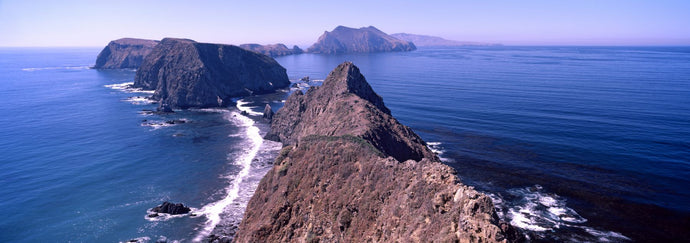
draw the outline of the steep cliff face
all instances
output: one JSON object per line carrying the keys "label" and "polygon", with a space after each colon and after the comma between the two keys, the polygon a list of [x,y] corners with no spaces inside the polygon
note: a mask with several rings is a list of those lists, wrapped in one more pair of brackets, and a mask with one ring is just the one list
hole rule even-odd
{"label": "steep cliff face", "polygon": [[117,40],[111,41],[98,55],[94,68],[99,69],[114,69],[137,68],[140,66],[144,59],[154,48],[159,42],[154,40],[127,38],[123,38]]}
{"label": "steep cliff face", "polygon": [[270,137],[277,138],[285,144],[273,167],[262,180],[249,203],[235,239],[238,242],[283,242],[287,241],[306,242],[485,242],[505,242],[513,240],[514,233],[508,224],[499,222],[490,198],[460,183],[453,169],[441,163],[418,136],[408,128],[398,123],[352,63],[343,63],[330,73],[322,87],[310,89],[306,94],[294,93],[274,116]]}
{"label": "steep cliff face", "polygon": [[382,151],[401,161],[409,159],[418,160],[424,157],[434,158],[433,153],[427,148],[422,140],[407,127],[401,124],[391,116],[389,109],[384,104],[382,98],[374,92],[356,66],[349,62],[340,65],[329,74],[322,87],[309,89],[305,95],[298,93],[289,97],[284,106],[274,117],[270,131],[265,138],[280,141],[286,144],[297,144],[301,138],[310,135],[320,135],[333,136],[352,135],[365,138]]}
{"label": "steep cliff face", "polygon": [[215,107],[227,105],[232,97],[271,92],[289,85],[289,81],[285,69],[270,57],[230,45],[199,43],[191,40],[168,38],[162,40],[146,58],[136,73],[134,87],[156,90],[152,98],[160,101],[160,105],[167,105],[174,108],[207,107]]}
{"label": "steep cliff face", "polygon": [[293,47],[293,49],[289,49],[286,45],[279,43],[277,44],[266,45],[254,44],[244,44],[240,45],[241,48],[252,51],[260,53],[268,56],[275,57],[290,55],[303,53],[303,50],[296,46]]}
{"label": "steep cliff face", "polygon": [[349,53],[387,52],[398,51],[411,51],[417,49],[413,43],[405,41],[392,37],[372,26],[356,29],[342,26],[338,26],[331,32],[326,31],[319,38],[316,43],[307,49],[307,52],[316,53],[334,54]]}

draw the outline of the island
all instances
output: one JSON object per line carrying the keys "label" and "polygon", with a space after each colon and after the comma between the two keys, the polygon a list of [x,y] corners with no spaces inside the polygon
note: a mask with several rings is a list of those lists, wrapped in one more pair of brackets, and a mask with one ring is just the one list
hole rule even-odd
{"label": "island", "polygon": [[255,44],[242,44],[238,47],[248,50],[260,53],[268,56],[275,57],[290,55],[297,54],[302,54],[304,51],[296,45],[291,49],[290,49],[285,45],[281,43],[276,44],[265,45]]}
{"label": "island", "polygon": [[331,32],[326,31],[318,38],[317,42],[307,49],[307,52],[312,53],[334,54],[353,53],[387,52],[404,51],[409,51],[416,50],[415,45],[410,42],[401,40],[391,36],[372,26],[356,29],[343,26],[338,26]]}
{"label": "island", "polygon": [[462,41],[448,40],[441,37],[403,33],[398,33],[390,35],[401,40],[413,42],[417,46],[499,46],[502,44],[492,43],[476,42]]}
{"label": "island", "polygon": [[223,107],[232,103],[232,98],[236,97],[273,92],[278,89],[287,87],[290,83],[285,69],[272,58],[265,55],[243,49],[237,46],[220,44],[202,43],[187,39],[164,38],[145,58],[135,75],[134,87],[155,91],[151,98],[159,102],[159,108],[169,109],[174,108],[186,108]]}
{"label": "island", "polygon": [[284,105],[273,117],[270,131],[265,138],[282,142],[284,146],[277,157],[271,170],[264,176],[249,202],[235,238],[235,242],[457,242],[513,242],[521,237],[511,225],[498,219],[491,198],[460,182],[455,171],[443,163],[410,128],[401,124],[393,117],[380,96],[375,93],[354,63],[346,62],[336,67],[328,76],[321,87],[312,87],[305,93],[297,91],[288,98]]}
{"label": "island", "polygon": [[95,64],[93,68],[98,69],[136,69],[141,65],[144,59],[154,48],[160,41],[153,40],[130,38],[122,38],[110,42],[98,55]]}

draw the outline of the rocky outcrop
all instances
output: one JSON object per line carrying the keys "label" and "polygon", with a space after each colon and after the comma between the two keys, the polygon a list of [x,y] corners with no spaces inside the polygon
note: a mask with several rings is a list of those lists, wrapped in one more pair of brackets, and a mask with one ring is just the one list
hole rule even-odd
{"label": "rocky outcrop", "polygon": [[286,87],[290,84],[285,69],[270,57],[230,45],[199,43],[191,40],[167,38],[162,40],[146,58],[136,73],[134,87],[155,90],[152,99],[157,100],[161,106],[167,105],[172,108],[209,107],[216,107],[228,105],[232,97],[273,92],[277,89]]}
{"label": "rocky outcrop", "polygon": [[190,208],[185,206],[181,203],[174,204],[167,201],[160,205],[153,208],[151,212],[160,213],[164,213],[173,215],[182,214],[186,214],[190,212],[191,210]]}
{"label": "rocky outcrop", "polygon": [[270,104],[266,104],[265,108],[262,115],[262,118],[270,121],[271,120],[273,119],[274,113]]}
{"label": "rocky outcrop", "polygon": [[423,35],[419,35],[404,33],[395,33],[390,35],[401,40],[408,41],[413,43],[417,46],[498,46],[501,44],[491,43],[462,41],[448,40],[440,37]]}
{"label": "rocky outcrop", "polygon": [[98,55],[94,68],[99,69],[134,69],[139,67],[145,58],[154,48],[159,42],[154,40],[139,39],[131,38],[123,38],[117,40],[111,41]]}
{"label": "rocky outcrop", "polygon": [[284,106],[274,117],[270,131],[265,138],[282,142],[287,145],[298,143],[300,138],[312,135],[324,135],[333,136],[352,135],[364,138],[369,141],[381,151],[401,161],[410,159],[418,161],[424,157],[434,157],[433,153],[429,151],[422,140],[409,128],[401,124],[391,116],[390,111],[384,104],[382,98],[374,92],[356,66],[348,62],[338,66],[329,75],[320,88],[312,87],[305,96],[299,91],[289,97]]}
{"label": "rocky outcrop", "polygon": [[279,140],[285,144],[271,169],[261,181],[249,203],[235,239],[236,242],[456,242],[505,242],[514,240],[511,226],[499,221],[490,198],[460,183],[453,169],[441,163],[416,134],[393,118],[380,97],[373,91],[359,71],[352,63],[343,63],[333,70],[321,87],[311,89],[304,94],[296,93],[290,96],[283,107],[275,114],[269,137]]}
{"label": "rocky outcrop", "polygon": [[303,53],[303,50],[298,47],[299,46],[294,46],[293,49],[289,49],[286,45],[279,43],[277,44],[266,45],[254,44],[244,44],[240,45],[241,48],[259,53],[273,57],[276,57]]}
{"label": "rocky outcrop", "polygon": [[314,53],[334,54],[349,53],[389,52],[398,51],[411,51],[417,49],[413,43],[405,41],[392,37],[372,26],[356,29],[342,26],[338,26],[331,32],[326,31],[319,38],[316,43],[307,49],[307,52]]}

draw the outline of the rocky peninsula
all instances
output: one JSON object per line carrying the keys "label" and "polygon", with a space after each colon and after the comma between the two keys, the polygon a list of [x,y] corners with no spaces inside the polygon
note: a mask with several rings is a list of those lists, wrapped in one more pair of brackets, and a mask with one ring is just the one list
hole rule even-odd
{"label": "rocky peninsula", "polygon": [[239,46],[244,49],[260,53],[268,56],[275,57],[305,53],[302,49],[295,45],[291,50],[285,45],[281,43],[276,44],[265,45],[255,44],[243,44]]}
{"label": "rocky peninsula", "polygon": [[381,97],[375,93],[357,67],[348,61],[333,69],[321,87],[312,87],[304,94],[298,91],[290,96],[283,107],[273,116],[270,133],[265,137],[282,142],[284,146],[271,169],[261,181],[247,208],[235,239],[236,242],[320,242],[506,242],[515,241],[518,235],[510,225],[499,220],[489,197],[461,183],[452,168],[441,163],[436,155],[429,150],[424,141],[409,128],[399,123],[385,106]]}
{"label": "rocky peninsula", "polygon": [[372,26],[356,29],[343,26],[339,26],[330,32],[326,31],[318,38],[317,42],[307,49],[307,52],[312,53],[334,54],[351,53],[386,52],[403,51],[409,51],[416,50],[415,45],[410,42],[401,40],[391,36]]}
{"label": "rocky peninsula", "polygon": [[243,49],[232,45],[201,43],[186,39],[164,38],[145,58],[135,75],[134,87],[143,89],[156,90],[151,98],[159,102],[160,106],[165,108],[218,107],[226,106],[231,103],[231,98],[235,97],[273,92],[277,89],[287,87],[290,83],[285,69],[273,59],[265,55]]}
{"label": "rocky peninsula", "polygon": [[110,42],[99,54],[93,68],[98,69],[136,69],[141,65],[144,59],[154,48],[160,41],[152,40],[129,38],[122,38]]}

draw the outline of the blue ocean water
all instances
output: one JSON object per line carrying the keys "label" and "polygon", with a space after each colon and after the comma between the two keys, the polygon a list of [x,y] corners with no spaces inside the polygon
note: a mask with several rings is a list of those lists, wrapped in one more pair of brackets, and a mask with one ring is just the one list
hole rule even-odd
{"label": "blue ocean water", "polygon": [[323,79],[328,71],[342,61],[353,61],[399,120],[412,128],[440,154],[447,163],[457,169],[462,181],[493,194],[494,202],[501,207],[500,214],[513,224],[530,232],[532,240],[561,241],[624,241],[628,239],[647,241],[690,239],[690,113],[690,47],[436,47],[422,48],[414,52],[331,56],[305,54],[277,58],[293,78],[301,76]]}
{"label": "blue ocean water", "polygon": [[[690,69],[690,47],[451,47],[447,48],[421,48],[414,52],[337,55],[305,54],[276,58],[294,82],[307,75],[318,85],[337,64],[353,60],[398,120],[414,129],[450,165],[457,169],[462,181],[491,194],[503,218],[526,231],[530,239],[552,241],[650,241],[656,239],[687,239],[690,222]],[[123,241],[136,238],[153,241],[160,238],[189,241],[210,233],[214,226],[228,224],[217,219],[237,220],[256,183],[270,164],[276,145],[256,140],[266,125],[238,114],[237,109],[180,111],[169,115],[146,115],[140,111],[156,107],[135,97],[149,94],[116,89],[121,84],[133,81],[134,70],[100,71],[91,69],[99,48],[0,49],[0,186],[0,207],[9,212],[0,219],[0,242]],[[186,203],[200,216],[147,221],[145,211],[165,200]],[[259,112],[267,102],[277,109],[288,94],[281,93],[243,99],[239,103]],[[165,121],[182,119],[187,122],[165,127]]]}
{"label": "blue ocean water", "polygon": [[[188,241],[213,228],[206,216],[242,214],[237,205],[230,205],[223,211],[212,207],[242,202],[251,196],[251,191],[231,192],[233,185],[248,159],[256,173],[245,177],[242,186],[256,184],[268,167],[267,160],[255,151],[254,140],[258,135],[250,135],[256,127],[251,120],[241,119],[235,110],[219,110],[180,111],[169,115],[141,115],[142,109],[155,109],[156,104],[136,104],[142,100],[129,98],[147,95],[146,93],[131,93],[105,86],[133,82],[134,70],[101,71],[89,69],[100,49],[1,49],[0,54],[0,96],[3,102],[0,106],[0,186],[0,206],[10,213],[0,221],[0,242],[114,242],[135,239],[147,239],[153,241],[163,238]],[[200,218],[185,217],[168,220],[146,220],[147,210],[165,201],[182,202],[200,212]],[[183,119],[187,123],[171,126],[161,126],[165,121]]]}

